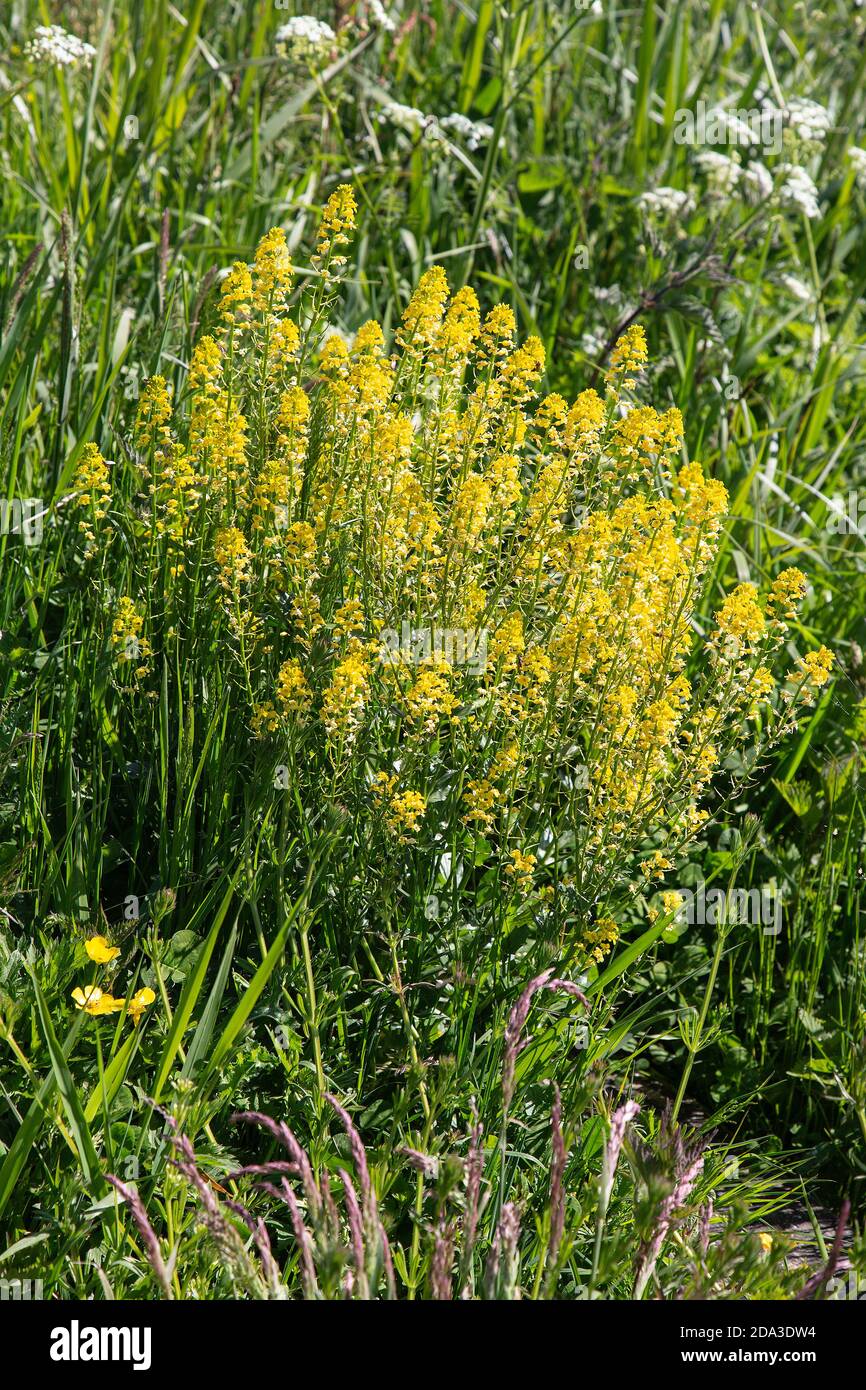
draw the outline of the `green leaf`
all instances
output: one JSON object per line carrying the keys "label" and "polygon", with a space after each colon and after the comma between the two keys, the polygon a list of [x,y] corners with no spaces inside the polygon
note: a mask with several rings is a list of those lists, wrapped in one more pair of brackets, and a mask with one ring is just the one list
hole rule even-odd
{"label": "green leaf", "polygon": [[43,993],[36,978],[32,976],[40,1021],[50,1057],[52,1068],[72,1133],[86,1183],[98,1193],[104,1185],[101,1177],[99,1162],[91,1136],[81,1099],[70,1072],[63,1050],[58,1041]]}
{"label": "green leaf", "polygon": [[283,954],[287,937],[295,914],[292,912],[284,923],[263,961],[242,997],[224,1030],[210,1060],[207,1073],[208,1077],[217,1071],[232,1049],[251,1012]]}
{"label": "green leaf", "polygon": [[602,974],[590,984],[585,992],[590,996],[598,992],[619,975],[644,954],[657,941],[672,919],[672,914],[667,914],[616,957]]}
{"label": "green leaf", "polygon": [[100,1112],[104,1102],[107,1110],[124,1081],[127,1069],[138,1039],[137,1030],[133,1028],[126,1040],[105,1069],[101,1082],[97,1082],[85,1108],[84,1115],[88,1124],[92,1124]]}
{"label": "green leaf", "polygon": [[216,941],[226,916],[242,866],[239,866],[229,884],[197,962],[195,968],[188,977],[175,1013],[163,1053],[153,1092],[153,1100],[159,1101],[182,1039],[202,989]]}

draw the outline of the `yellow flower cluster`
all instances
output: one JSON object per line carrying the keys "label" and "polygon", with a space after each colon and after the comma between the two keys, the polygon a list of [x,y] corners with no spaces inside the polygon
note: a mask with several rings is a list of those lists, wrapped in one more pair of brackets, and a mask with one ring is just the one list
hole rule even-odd
{"label": "yellow flower cluster", "polygon": [[[749,581],[718,598],[707,636],[700,617],[728,506],[726,487],[684,456],[682,417],[676,408],[660,411],[627,396],[648,360],[645,331],[636,322],[614,346],[604,391],[544,394],[545,352],[539,337],[518,341],[513,309],[497,304],[485,316],[469,286],[452,295],[442,265],[429,267],[409,296],[392,339],[372,320],[351,336],[334,329],[334,286],[357,214],[353,190],[341,186],[325,204],[313,267],[297,294],[285,236],[278,228],[266,233],[250,265],[236,264],[222,284],[220,334],[198,340],[178,409],[158,377],[144,391],[138,415],[137,446],[152,479],[154,544],[172,581],[202,574],[198,599],[231,634],[246,718],[261,739],[300,740],[295,773],[362,826],[373,801],[398,853],[408,853],[422,823],[470,841],[476,863],[503,866],[516,911],[545,910],[552,879],[567,876],[581,905],[594,909],[580,948],[588,964],[601,962],[617,937],[607,904],[618,883],[661,876],[707,817],[701,803],[717,771],[740,741],[778,737],[833,672],[830,652],[811,652],[786,682],[773,673],[807,582],[796,568],[776,576],[766,597]],[[91,455],[80,489],[108,503],[98,459]],[[141,634],[135,607],[118,612],[117,637]],[[167,583],[164,606],[181,605],[184,585]],[[556,855],[531,849],[555,842]]]}
{"label": "yellow flower cluster", "polygon": [[[128,999],[115,997],[95,983],[76,988],[72,992],[72,997],[78,1009],[93,1017],[100,1017],[125,1011],[136,1026],[139,1022],[144,1012],[155,1000],[156,995],[150,987],[142,987]],[[85,944],[87,954],[90,960],[98,964],[108,964],[120,955],[119,948],[111,946],[104,936],[98,934],[88,939]]]}
{"label": "yellow flower cluster", "polygon": [[123,663],[138,663],[135,673],[138,678],[147,674],[147,661],[151,654],[151,646],[143,631],[145,623],[144,616],[139,612],[134,600],[127,596],[122,596],[118,603],[111,630],[111,641],[117,661]]}
{"label": "yellow flower cluster", "polygon": [[111,492],[108,466],[96,445],[88,442],[82,450],[72,484],[74,504],[83,514],[79,516],[78,531],[84,543],[85,556],[92,554],[96,545],[96,535],[95,524],[102,520],[107,513]]}
{"label": "yellow flower cluster", "polygon": [[380,771],[376,777],[373,788],[375,801],[384,811],[385,823],[389,831],[405,844],[418,832],[427,807],[426,799],[419,792],[412,790],[398,791],[398,777]]}

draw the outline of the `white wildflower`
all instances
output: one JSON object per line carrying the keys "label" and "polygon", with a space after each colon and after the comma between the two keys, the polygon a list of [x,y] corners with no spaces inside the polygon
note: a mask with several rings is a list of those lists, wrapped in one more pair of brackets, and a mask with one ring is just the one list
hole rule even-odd
{"label": "white wildflower", "polygon": [[605,345],[605,341],[603,337],[587,329],[582,335],[579,341],[579,348],[588,358],[595,359],[600,357]]}
{"label": "white wildflower", "polygon": [[616,308],[621,307],[624,301],[623,292],[618,284],[614,284],[608,287],[596,286],[591,287],[591,292],[593,296],[598,303],[607,303]]}
{"label": "white wildflower", "polygon": [[854,169],[856,178],[859,183],[866,183],[866,150],[860,147],[854,146],[850,146],[847,151],[848,157]]}
{"label": "white wildflower", "polygon": [[489,141],[494,133],[493,127],[483,122],[474,122],[461,113],[454,113],[441,119],[440,124],[443,129],[451,131],[463,140],[469,150],[474,152],[481,145]]}
{"label": "white wildflower", "polygon": [[782,164],[779,171],[785,175],[785,180],[779,191],[780,200],[783,204],[799,208],[811,221],[820,217],[819,195],[815,184],[805,169],[798,165]]}
{"label": "white wildflower", "polygon": [[713,191],[720,194],[728,194],[734,190],[738,182],[742,172],[739,162],[735,159],[714,151],[705,151],[697,156],[697,162],[705,172]]}
{"label": "white wildflower", "polygon": [[277,54],[281,57],[297,61],[328,57],[336,45],[336,35],[330,25],[312,16],[295,16],[277,30],[275,37],[275,46]]}
{"label": "white wildflower", "polygon": [[664,186],[643,193],[638,200],[639,204],[647,213],[669,215],[673,216],[686,215],[693,210],[694,204],[689,194],[681,190]]}
{"label": "white wildflower", "polygon": [[766,166],[759,161],[754,161],[742,168],[742,181],[747,193],[753,194],[758,202],[764,201],[771,197],[774,187],[773,178]]}
{"label": "white wildflower", "polygon": [[441,133],[435,116],[427,115],[419,109],[388,100],[381,108],[380,114],[393,125],[411,135],[423,135],[429,138],[439,138]]}
{"label": "white wildflower", "polygon": [[743,120],[743,114],[748,117],[748,113],[742,113],[715,106],[707,114],[707,119],[714,117],[723,125],[727,139],[725,143],[748,146],[758,143],[758,139],[747,119]]}
{"label": "white wildflower", "polygon": [[804,98],[792,98],[786,105],[785,116],[788,125],[803,142],[819,143],[823,141],[832,127],[832,120],[826,109],[818,103]]}
{"label": "white wildflower", "polygon": [[380,0],[367,0],[367,12],[369,21],[376,27],[388,33],[396,32],[397,24],[386,11]]}
{"label": "white wildflower", "polygon": [[60,67],[73,69],[79,66],[89,67],[97,51],[89,44],[57,25],[36,27],[32,38],[25,47],[25,56],[31,61]]}

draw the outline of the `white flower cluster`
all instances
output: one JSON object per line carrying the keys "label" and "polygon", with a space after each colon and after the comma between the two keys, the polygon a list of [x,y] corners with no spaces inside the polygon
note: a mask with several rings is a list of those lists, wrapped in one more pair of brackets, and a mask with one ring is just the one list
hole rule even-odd
{"label": "white flower cluster", "polygon": [[805,169],[798,165],[784,164],[779,167],[779,171],[785,175],[785,180],[779,190],[779,196],[782,203],[799,209],[811,220],[820,218],[819,197],[817,187]]}
{"label": "white flower cluster", "polygon": [[757,202],[764,202],[772,196],[774,185],[773,177],[765,165],[759,161],[753,161],[742,168],[741,173],[742,182],[747,193],[752,194]]}
{"label": "white flower cluster", "polygon": [[317,59],[329,56],[336,43],[336,35],[330,25],[312,16],[297,16],[292,18],[279,28],[275,36],[275,45],[277,53],[280,57],[288,57],[296,61]]}
{"label": "white flower cluster", "polygon": [[[759,143],[760,136],[753,128],[737,111],[728,110],[720,106],[714,106],[708,113],[708,119],[715,118],[721,123],[725,130],[728,144],[748,146]],[[755,113],[758,123],[760,119],[760,113]]]}
{"label": "white flower cluster", "polygon": [[597,303],[608,304],[615,308],[621,307],[624,302],[624,295],[619,285],[615,283],[607,287],[599,286],[591,286],[590,292]]}
{"label": "white flower cluster", "polygon": [[380,109],[380,115],[399,129],[414,137],[420,136],[432,142],[442,142],[450,134],[460,139],[470,151],[474,151],[494,136],[493,127],[483,122],[474,122],[460,113],[453,113],[441,119],[423,112],[416,108],[387,100]]}
{"label": "white flower cluster", "polygon": [[473,152],[491,139],[494,133],[493,127],[483,122],[474,122],[461,113],[454,113],[441,119],[440,124],[443,129],[454,132],[466,145],[469,150]]}
{"label": "white flower cluster", "polygon": [[435,117],[424,113],[417,108],[391,101],[386,101],[381,108],[381,115],[393,125],[411,135],[426,134],[434,138],[438,132],[438,123]]}
{"label": "white flower cluster", "polygon": [[694,209],[694,204],[689,194],[684,191],[664,186],[643,193],[638,200],[639,204],[647,213],[652,214],[675,216],[686,215]]}
{"label": "white flower cluster", "polygon": [[705,151],[697,156],[697,163],[706,173],[709,182],[713,191],[720,194],[730,194],[737,185],[742,171],[739,162],[735,159],[714,151]]}
{"label": "white flower cluster", "polygon": [[792,98],[787,104],[785,114],[788,125],[803,142],[822,143],[832,127],[832,120],[826,109],[818,103],[804,98]]}
{"label": "white flower cluster", "polygon": [[854,169],[856,179],[858,183],[866,183],[866,150],[860,147],[852,146],[847,151],[848,157]]}
{"label": "white flower cluster", "polygon": [[376,27],[388,33],[396,32],[397,22],[388,14],[380,0],[367,0],[367,11],[370,22]]}
{"label": "white flower cluster", "polygon": [[31,61],[71,69],[81,66],[89,68],[97,51],[89,44],[58,26],[38,26],[34,31],[33,36],[26,46],[24,55]]}
{"label": "white flower cluster", "polygon": [[590,359],[595,359],[599,357],[603,351],[605,345],[605,341],[602,335],[592,330],[587,330],[583,332],[579,341],[579,347],[581,352]]}

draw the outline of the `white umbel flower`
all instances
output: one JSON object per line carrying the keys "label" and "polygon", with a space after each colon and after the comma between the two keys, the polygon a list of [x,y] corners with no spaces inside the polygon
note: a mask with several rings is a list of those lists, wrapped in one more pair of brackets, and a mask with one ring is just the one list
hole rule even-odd
{"label": "white umbel flower", "polygon": [[328,57],[336,43],[336,34],[329,24],[312,16],[294,16],[279,28],[275,36],[275,46],[278,55],[296,60],[310,60]]}
{"label": "white umbel flower", "polygon": [[454,113],[441,119],[440,124],[442,128],[452,132],[465,143],[468,149],[473,152],[491,139],[494,133],[493,127],[483,122],[474,122],[461,113]]}
{"label": "white umbel flower", "polygon": [[799,208],[811,221],[820,217],[819,197],[817,188],[807,171],[799,165],[783,164],[779,169],[785,176],[785,180],[779,190],[779,196],[782,204]]}
{"label": "white umbel flower", "polygon": [[854,146],[849,146],[847,153],[848,157],[854,169],[856,179],[858,183],[866,183],[866,150],[860,147]]}
{"label": "white umbel flower", "polygon": [[705,171],[712,190],[721,194],[729,194],[735,189],[741,176],[742,170],[739,162],[735,159],[714,151],[705,151],[697,156],[697,163]]}
{"label": "white umbel flower", "polygon": [[372,25],[388,33],[396,32],[397,22],[388,14],[380,0],[367,0],[367,10],[368,18]]}
{"label": "white umbel flower", "polygon": [[25,55],[30,61],[70,69],[78,67],[89,67],[97,52],[91,45],[56,25],[50,26],[38,26],[34,31],[33,36],[26,46]]}
{"label": "white umbel flower", "polygon": [[742,182],[745,190],[759,202],[766,201],[773,193],[774,183],[772,175],[764,164],[759,161],[753,161],[742,168]]}
{"label": "white umbel flower", "polygon": [[811,143],[822,143],[832,127],[832,120],[826,109],[818,103],[805,98],[792,98],[787,104],[785,115],[787,123],[800,140]]}
{"label": "white umbel flower", "polygon": [[638,199],[639,206],[649,214],[654,214],[674,216],[686,215],[693,210],[693,201],[688,193],[671,187],[663,186],[644,192]]}
{"label": "white umbel flower", "polygon": [[391,101],[386,101],[379,110],[382,117],[396,127],[413,136],[421,135],[433,139],[440,138],[441,133],[436,116],[428,115],[414,107]]}

